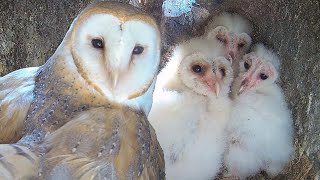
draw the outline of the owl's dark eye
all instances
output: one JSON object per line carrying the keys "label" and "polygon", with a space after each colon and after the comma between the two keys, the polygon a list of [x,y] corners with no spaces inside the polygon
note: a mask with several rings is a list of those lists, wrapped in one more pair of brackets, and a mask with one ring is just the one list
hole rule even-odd
{"label": "owl's dark eye", "polygon": [[133,50],[132,54],[137,55],[142,54],[144,50],[145,49],[141,46],[135,46]]}
{"label": "owl's dark eye", "polygon": [[103,41],[99,39],[92,39],[92,41],[91,41],[94,48],[103,48],[104,46]]}
{"label": "owl's dark eye", "polygon": [[216,37],[218,41],[222,42],[223,43],[227,42],[226,41],[224,37],[220,35],[217,35]]}
{"label": "owl's dark eye", "polygon": [[243,43],[239,43],[238,46],[240,48],[242,48],[246,45]]}
{"label": "owl's dark eye", "polygon": [[227,76],[226,75],[226,71],[225,68],[221,68],[219,69],[223,77]]}
{"label": "owl's dark eye", "polygon": [[268,77],[266,74],[262,73],[261,72],[260,77],[262,80],[266,80]]}
{"label": "owl's dark eye", "polygon": [[249,63],[245,62],[244,61],[244,66],[247,71],[250,67]]}
{"label": "owl's dark eye", "polygon": [[201,66],[199,65],[193,65],[192,68],[193,72],[198,73],[198,74],[202,72],[203,70]]}

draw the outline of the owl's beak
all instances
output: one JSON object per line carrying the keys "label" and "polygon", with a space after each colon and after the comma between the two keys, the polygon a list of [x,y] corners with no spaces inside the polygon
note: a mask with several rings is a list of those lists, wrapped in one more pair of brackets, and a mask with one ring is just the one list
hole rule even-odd
{"label": "owl's beak", "polygon": [[119,76],[119,72],[114,72],[112,78],[112,88],[115,89],[118,83]]}
{"label": "owl's beak", "polygon": [[227,60],[229,60],[232,65],[233,58],[234,60],[235,58],[235,54],[232,50],[229,54],[228,56],[227,54]]}
{"label": "owl's beak", "polygon": [[214,73],[216,78],[215,83],[216,81],[215,86],[215,92],[217,97],[219,97],[220,91],[220,83],[222,80],[222,76],[219,71],[215,70]]}
{"label": "owl's beak", "polygon": [[227,59],[232,65],[233,61],[233,58],[230,54],[228,56],[227,54]]}
{"label": "owl's beak", "polygon": [[[237,43],[231,42],[232,43],[229,43],[228,49],[227,53],[228,51],[228,56],[230,56],[232,60],[235,60],[237,58],[237,54],[238,50],[237,50],[238,48]],[[237,42],[237,37],[234,33],[230,33],[230,37],[231,41],[235,41]]]}
{"label": "owl's beak", "polygon": [[240,87],[238,94],[240,95],[242,93],[246,90],[249,89],[254,86],[255,83],[254,78],[255,80],[254,76],[256,69],[253,67],[251,67],[243,76]]}
{"label": "owl's beak", "polygon": [[256,82],[254,79],[254,77],[253,79],[251,74],[250,76],[244,77],[244,79],[242,80],[238,94],[240,95],[242,93],[246,90],[251,88],[255,86]]}
{"label": "owl's beak", "polygon": [[220,91],[220,86],[219,82],[216,82],[215,86],[216,90],[215,92],[217,97],[219,97]]}
{"label": "owl's beak", "polygon": [[248,84],[248,81],[249,80],[245,79],[241,82],[240,88],[238,94],[240,94],[247,88]]}
{"label": "owl's beak", "polygon": [[205,75],[203,80],[206,85],[208,86],[211,91],[215,93],[217,97],[219,96],[220,92],[220,86],[219,81],[220,81],[218,76],[215,73],[211,72]]}

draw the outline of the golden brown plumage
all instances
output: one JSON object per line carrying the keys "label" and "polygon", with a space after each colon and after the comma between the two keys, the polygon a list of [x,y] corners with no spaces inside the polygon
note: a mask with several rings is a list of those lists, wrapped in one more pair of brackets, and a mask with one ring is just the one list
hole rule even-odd
{"label": "golden brown plumage", "polygon": [[119,179],[164,179],[164,170],[160,165],[164,163],[162,151],[155,137],[156,137],[154,130],[150,125],[144,113],[140,112],[136,112],[131,109],[115,104],[110,104],[105,106],[91,109],[91,110],[79,114],[64,126],[48,136],[41,145],[40,148],[43,152],[42,173],[43,178],[48,179],[57,179],[63,177],[71,177],[75,179],[94,179],[98,177],[102,179],[105,177]]}

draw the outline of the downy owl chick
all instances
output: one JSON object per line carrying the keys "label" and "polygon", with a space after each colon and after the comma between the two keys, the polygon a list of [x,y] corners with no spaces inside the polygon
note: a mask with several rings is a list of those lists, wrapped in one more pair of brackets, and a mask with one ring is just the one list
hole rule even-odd
{"label": "downy owl chick", "polygon": [[[154,102],[148,118],[155,129],[160,143],[164,151],[166,166],[166,173],[167,179],[208,179],[215,176],[221,166],[222,154],[224,150],[225,141],[222,138],[224,123],[228,118],[229,113],[225,110],[230,103],[228,96],[229,89],[232,78],[232,70],[230,62],[224,57],[223,48],[217,48],[212,51],[211,47],[201,48],[193,43],[203,41],[200,39],[193,39],[177,46],[174,51],[173,55],[167,65],[158,76],[154,98]],[[216,103],[220,105],[219,110],[215,108]]]}
{"label": "downy owl chick", "polygon": [[[207,58],[211,58],[219,56],[225,56],[230,62],[231,60],[229,56],[224,53],[224,47],[218,42],[209,40],[203,37],[196,37],[180,43],[174,48],[172,55],[169,60],[166,66],[161,71],[158,76],[156,85],[155,94],[158,92],[162,93],[163,89],[167,90],[178,91],[185,90],[185,86],[182,82],[178,74],[179,73],[178,68],[180,63],[188,56],[192,54],[196,54],[198,53],[202,54]],[[154,95],[155,98],[158,95]]]}
{"label": "downy owl chick", "polygon": [[276,83],[279,76],[279,59],[275,53],[265,48],[262,44],[258,44],[254,48],[252,52],[244,56],[240,64],[240,76],[236,78],[233,90],[234,94],[238,94],[234,101],[230,122],[227,129],[229,135],[228,142],[228,149],[225,158],[225,163],[230,175],[242,179],[260,172],[260,170],[265,170],[269,175],[274,176],[279,173],[290,159],[293,152],[293,131],[291,115],[286,103],[285,98],[281,89]]}
{"label": "downy owl chick", "polygon": [[217,41],[224,46],[225,51],[226,55],[230,55],[233,61],[233,67],[234,71],[238,72],[238,63],[242,56],[247,52],[250,47],[252,41],[250,35],[252,31],[252,26],[250,22],[246,19],[238,14],[233,14],[224,12],[219,15],[213,18],[208,24],[205,30],[205,37],[212,40]]}

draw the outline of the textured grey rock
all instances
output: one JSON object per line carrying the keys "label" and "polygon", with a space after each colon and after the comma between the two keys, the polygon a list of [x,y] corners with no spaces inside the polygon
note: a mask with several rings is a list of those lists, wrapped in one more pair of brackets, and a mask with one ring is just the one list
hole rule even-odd
{"label": "textured grey rock", "polygon": [[[164,52],[177,42],[203,33],[203,27],[210,16],[214,15],[222,11],[236,12],[248,18],[254,24],[254,41],[264,43],[275,50],[280,56],[282,60],[281,77],[281,84],[294,117],[295,131],[295,142],[296,150],[295,159],[282,174],[274,179],[318,179],[320,175],[320,77],[320,2],[316,0],[301,1],[297,0],[213,0],[198,0],[191,12],[185,14],[179,17],[170,18],[161,16],[161,0],[144,0],[140,1],[136,0],[124,1],[129,2],[138,6],[153,14],[161,25],[162,31]],[[90,0],[70,0],[60,1],[38,0],[2,0],[0,8],[0,75],[4,75],[14,70],[25,67],[38,66],[44,63],[52,54],[61,41],[74,17],[88,4]],[[262,175],[255,179],[270,179]]]}
{"label": "textured grey rock", "polygon": [[[73,20],[84,7],[86,7],[89,2],[94,2],[94,0],[66,0],[62,1],[36,0],[31,1],[27,0],[0,0],[0,76],[1,76],[19,68],[37,66],[42,65],[53,53],[62,40],[70,25]],[[131,4],[136,4],[143,8],[147,9],[160,20],[161,10],[161,2],[137,4],[137,0],[131,0]],[[124,0],[118,0],[122,2],[129,2]]]}

